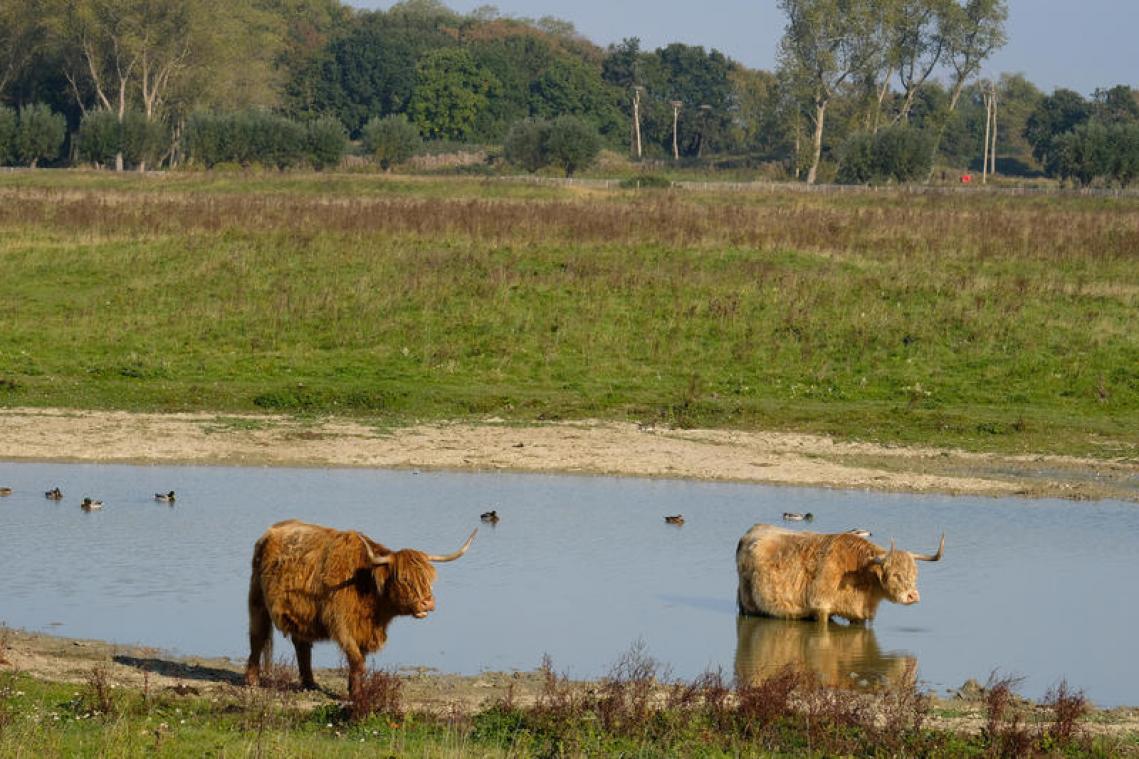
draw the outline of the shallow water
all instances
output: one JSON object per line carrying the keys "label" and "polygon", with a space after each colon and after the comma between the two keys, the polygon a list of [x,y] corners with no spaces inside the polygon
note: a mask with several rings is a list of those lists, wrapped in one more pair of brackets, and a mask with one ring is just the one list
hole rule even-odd
{"label": "shallow water", "polygon": [[[437,553],[455,550],[474,526],[481,528],[467,557],[439,567],[437,610],[427,620],[397,619],[387,648],[369,661],[376,666],[423,665],[454,673],[533,668],[549,653],[557,670],[575,677],[599,677],[637,641],[677,677],[693,677],[710,668],[754,678],[784,659],[805,661],[831,680],[874,681],[916,662],[922,681],[941,691],[993,672],[1024,677],[1020,692],[1036,699],[1063,677],[1100,705],[1139,704],[1139,658],[1133,654],[1139,611],[1134,601],[1139,562],[1132,553],[1139,530],[1139,508],[1131,504],[902,495],[719,483],[593,477],[328,469],[245,468],[1,463],[0,483],[16,491],[0,501],[0,623],[31,630],[149,645],[195,655],[243,658],[247,654],[245,601],[252,544],[270,523],[292,517],[362,532],[393,548],[410,546]],[[734,551],[738,538],[756,521],[778,522],[783,511],[813,512],[813,531],[872,530],[876,542],[932,553],[942,530],[947,534],[945,559],[919,565],[922,603],[908,608],[883,603],[873,627],[819,634],[814,624],[736,619]],[[331,643],[316,646],[316,663],[335,667],[340,655]],[[84,514],[78,505],[84,494],[106,501],[104,511]],[[494,507],[503,518],[495,528],[478,522],[479,513]],[[174,507],[154,502],[153,493],[173,489],[179,494]],[[66,496],[59,504],[45,499],[42,492],[58,484]],[[681,528],[665,524],[662,516],[679,512],[688,520]],[[277,638],[277,653],[291,656],[291,646]]]}

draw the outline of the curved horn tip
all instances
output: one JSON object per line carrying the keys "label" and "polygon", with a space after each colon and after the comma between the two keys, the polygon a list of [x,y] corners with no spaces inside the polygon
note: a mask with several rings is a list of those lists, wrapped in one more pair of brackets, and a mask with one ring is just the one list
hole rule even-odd
{"label": "curved horn tip", "polygon": [[945,533],[943,532],[940,539],[938,548],[936,553],[932,555],[912,553],[915,560],[921,560],[934,562],[939,560],[943,557],[945,542]]}
{"label": "curved horn tip", "polygon": [[451,554],[439,556],[440,555],[427,555],[428,560],[434,562],[445,562],[452,561],[459,558],[466,553],[479,529],[476,527],[459,550]]}

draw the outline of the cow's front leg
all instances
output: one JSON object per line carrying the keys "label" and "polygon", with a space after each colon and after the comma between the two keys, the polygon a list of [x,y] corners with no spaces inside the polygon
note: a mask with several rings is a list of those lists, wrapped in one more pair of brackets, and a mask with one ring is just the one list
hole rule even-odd
{"label": "cow's front leg", "polygon": [[296,651],[296,655],[301,682],[301,686],[305,689],[314,690],[318,688],[313,676],[312,665],[312,643],[294,638],[293,642]]}
{"label": "cow's front leg", "polygon": [[353,698],[363,678],[365,669],[365,656],[361,651],[358,645],[353,641],[349,641],[341,645],[346,657],[348,665],[348,694],[349,698]]}

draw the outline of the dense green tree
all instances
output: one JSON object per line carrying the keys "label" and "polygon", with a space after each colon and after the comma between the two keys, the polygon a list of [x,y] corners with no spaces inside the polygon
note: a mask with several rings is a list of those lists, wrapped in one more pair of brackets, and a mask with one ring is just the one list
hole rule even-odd
{"label": "dense green tree", "polygon": [[54,112],[45,104],[31,104],[23,108],[19,113],[18,126],[15,143],[16,153],[19,160],[34,168],[39,161],[53,159],[58,156],[66,136],[66,121],[62,115]]}
{"label": "dense green tree", "polygon": [[512,124],[531,115],[532,92],[530,87],[556,60],[554,48],[546,38],[517,24],[497,28],[501,35],[477,39],[469,44],[468,49],[478,65],[495,77],[499,83],[498,93],[479,113],[474,131],[476,138],[484,140],[501,140]]}
{"label": "dense green tree", "polygon": [[618,105],[620,95],[616,89],[604,84],[598,68],[574,59],[564,58],[554,60],[530,85],[530,114],[542,118],[550,118],[565,115],[575,115],[593,126],[595,131],[619,140],[624,138],[623,118]]}
{"label": "dense green tree", "polygon": [[703,47],[673,43],[654,52],[659,61],[659,72],[663,74],[665,91],[660,94],[668,101],[677,100],[683,102],[678,121],[678,141],[682,155],[696,156],[709,149],[714,151],[724,149],[730,144],[731,129],[732,86],[729,76],[734,66],[732,62],[716,49],[707,53]]}
{"label": "dense green tree", "polygon": [[[1057,88],[1052,95],[1043,97],[1027,117],[1023,134],[1031,146],[1033,155],[1050,174],[1062,174],[1061,157],[1056,148],[1056,139],[1089,120],[1092,112],[1090,104],[1078,93],[1069,89]],[[1063,158],[1064,162],[1071,166],[1071,159]]]}
{"label": "dense green tree", "polygon": [[566,115],[557,118],[550,122],[546,137],[546,151],[551,163],[562,168],[569,178],[576,172],[591,165],[596,158],[601,148],[601,140],[596,130],[589,124],[576,116]]}
{"label": "dense green tree", "polygon": [[1125,85],[1118,85],[1107,89],[1099,88],[1092,94],[1092,113],[1093,117],[1105,124],[1129,123],[1139,121],[1139,102],[1136,91]]}
{"label": "dense green tree", "polygon": [[532,173],[549,164],[551,160],[547,150],[550,125],[548,121],[541,119],[526,119],[515,124],[508,133],[504,141],[504,154],[507,161]]}
{"label": "dense green tree", "polygon": [[747,151],[756,151],[765,156],[777,158],[786,158],[792,151],[793,130],[780,103],[781,94],[777,77],[771,72],[736,66],[728,74],[731,91],[729,112],[731,116],[731,143],[735,148]]}
{"label": "dense green tree", "polygon": [[418,61],[440,49],[455,45],[454,39],[436,27],[419,25],[414,14],[407,9],[397,13],[394,8],[392,13],[366,13],[329,41],[313,60],[309,67],[298,72],[287,88],[291,95],[290,109],[295,113],[332,113],[342,121],[353,136],[358,136],[362,127],[371,117],[406,111],[416,89]]}
{"label": "dense green tree", "polygon": [[45,22],[43,0],[4,0],[0,5],[0,102],[4,101],[10,86],[23,76],[46,41],[48,28]]}
{"label": "dense green tree", "polygon": [[408,109],[414,122],[423,134],[433,138],[464,140],[472,133],[479,112],[485,108],[492,95],[497,93],[500,84],[492,74],[479,66],[467,50],[456,48],[442,48],[425,54],[416,67],[417,85]]}
{"label": "dense green tree", "polygon": [[422,146],[422,139],[418,129],[410,122],[404,114],[393,114],[383,117],[375,117],[366,124],[363,130],[363,142],[365,150],[376,159],[380,166],[385,170],[412,157]]}
{"label": "dense green tree", "polygon": [[16,158],[16,138],[18,131],[18,118],[15,110],[6,106],[0,105],[0,166],[12,164]]}

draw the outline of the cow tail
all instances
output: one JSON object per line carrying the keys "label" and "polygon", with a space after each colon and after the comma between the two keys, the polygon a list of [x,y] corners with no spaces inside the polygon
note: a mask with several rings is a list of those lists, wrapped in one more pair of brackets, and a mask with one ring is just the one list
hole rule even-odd
{"label": "cow tail", "polygon": [[[248,598],[250,643],[254,652],[260,651],[260,666],[267,671],[271,667],[273,659],[273,645],[272,622],[262,588],[260,567],[263,544],[259,541],[255,548],[252,573]],[[250,661],[251,666],[256,658]]]}

